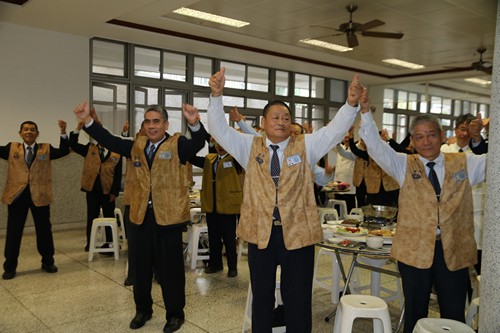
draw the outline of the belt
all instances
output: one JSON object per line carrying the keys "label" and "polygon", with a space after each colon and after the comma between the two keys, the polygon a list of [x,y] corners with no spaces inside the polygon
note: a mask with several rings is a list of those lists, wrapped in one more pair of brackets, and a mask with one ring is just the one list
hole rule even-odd
{"label": "belt", "polygon": [[273,225],[276,226],[282,226],[282,221],[278,220],[273,220]]}

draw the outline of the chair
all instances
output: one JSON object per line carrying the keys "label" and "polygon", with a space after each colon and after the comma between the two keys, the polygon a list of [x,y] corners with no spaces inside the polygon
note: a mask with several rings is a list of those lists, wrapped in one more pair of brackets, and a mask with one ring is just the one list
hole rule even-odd
{"label": "chair", "polygon": [[123,216],[122,212],[120,208],[115,208],[114,213],[115,217],[117,220],[119,237],[120,241],[124,241],[127,239],[125,231],[125,228]]}
{"label": "chair", "polygon": [[468,306],[466,312],[466,316],[465,321],[467,325],[474,329],[477,329],[478,324],[479,320],[478,316],[479,314],[479,310],[480,300],[479,296],[480,282],[480,275],[478,275],[477,280],[475,284],[475,288],[473,290],[472,296],[472,300]]}
{"label": "chair", "polygon": [[[401,283],[401,279],[399,277],[395,279],[396,287],[396,291],[382,286],[381,281],[381,273],[372,270],[370,273],[370,284],[354,288],[357,293],[359,293],[363,290],[370,289],[371,295],[380,297],[385,301],[389,302],[397,300],[401,310],[404,303]],[[364,256],[359,256],[357,261],[374,267],[381,268],[387,263],[388,259],[377,259]],[[381,291],[388,295],[381,296]]]}
{"label": "chair", "polygon": [[340,333],[351,332],[353,323],[356,318],[373,318],[373,331],[376,333],[392,333],[391,321],[387,303],[379,297],[368,295],[346,295],[341,298],[337,310],[333,333]]}
{"label": "chair", "polygon": [[[187,261],[190,265],[191,269],[195,269],[198,261],[201,260],[209,260],[209,256],[208,239],[207,235],[208,231],[208,227],[206,223],[204,223],[205,215],[202,213],[200,208],[191,208],[190,213],[191,219],[191,223],[190,227],[188,231],[187,240]],[[206,245],[201,248],[199,247],[200,243]]]}
{"label": "chair", "polygon": [[[93,261],[93,253],[113,252],[115,260],[119,260],[119,249],[120,249],[118,233],[118,226],[115,218],[97,218],[93,220],[92,226],[90,242],[89,246],[88,261]],[[110,227],[112,232],[112,238],[111,242],[106,242],[112,244],[112,247],[106,248],[98,247],[96,243],[97,234],[106,227]]]}
{"label": "chair", "polygon": [[364,216],[364,214],[361,208],[352,208],[350,212],[350,215],[357,215]]}
{"label": "chair", "polygon": [[[247,298],[244,316],[244,321],[242,331],[242,333],[250,332],[249,331],[251,328],[252,308],[252,304],[253,296],[250,282],[249,284]],[[276,280],[275,297],[275,307],[283,304],[281,297],[280,288],[280,282]],[[273,327],[272,332],[275,333],[282,333],[286,332],[286,326],[281,326],[279,327]]]}
{"label": "chair", "polygon": [[475,331],[471,328],[465,324],[461,322],[449,319],[435,318],[423,318],[418,320],[413,330],[413,333],[474,333]]}
{"label": "chair", "polygon": [[345,219],[347,215],[348,214],[346,201],[342,200],[333,199],[329,199],[326,205],[326,207],[335,208],[339,207],[338,208],[339,215],[340,219]]}
{"label": "chair", "polygon": [[328,215],[330,215],[329,221],[333,216],[334,220],[338,220],[339,219],[337,210],[334,208],[318,208],[320,216],[320,223],[322,224],[326,222],[325,217]]}

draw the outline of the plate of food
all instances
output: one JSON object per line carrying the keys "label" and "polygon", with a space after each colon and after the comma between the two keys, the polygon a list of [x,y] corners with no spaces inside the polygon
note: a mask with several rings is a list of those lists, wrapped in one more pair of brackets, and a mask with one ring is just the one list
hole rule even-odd
{"label": "plate of food", "polygon": [[343,227],[348,226],[353,227],[357,227],[360,222],[362,222],[356,219],[351,218],[347,218],[345,219],[340,221],[341,226]]}
{"label": "plate of food", "polygon": [[338,225],[342,224],[343,220],[330,220],[325,222],[327,223],[325,224],[330,225]]}
{"label": "plate of food", "polygon": [[392,240],[395,234],[395,230],[388,230],[382,229],[384,230],[371,230],[367,233],[370,235],[377,236],[382,236],[384,239],[384,244],[392,244]]}
{"label": "plate of food", "polygon": [[335,230],[336,234],[347,237],[357,237],[366,236],[367,232],[367,230],[363,228],[353,227],[340,227]]}

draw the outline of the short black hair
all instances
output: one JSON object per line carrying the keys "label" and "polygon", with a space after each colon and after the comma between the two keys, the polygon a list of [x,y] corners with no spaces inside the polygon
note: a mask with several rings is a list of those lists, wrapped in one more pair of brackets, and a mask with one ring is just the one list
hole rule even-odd
{"label": "short black hair", "polygon": [[22,131],[23,126],[26,124],[30,125],[34,125],[37,132],[38,132],[38,127],[36,123],[32,121],[24,121],[20,126],[20,131]]}
{"label": "short black hair", "polygon": [[305,130],[302,125],[296,122],[292,122],[291,125],[294,125],[299,126],[301,134],[305,134]]}
{"label": "short black hair", "polygon": [[477,118],[473,115],[469,113],[468,114],[464,114],[457,117],[456,119],[455,128],[459,128],[457,127],[464,123],[469,124],[473,120]]}
{"label": "short black hair", "polygon": [[263,115],[265,118],[271,106],[278,105],[286,107],[286,108],[289,112],[291,117],[291,111],[289,107],[284,101],[279,100],[275,100],[270,102],[264,107],[263,111]]}

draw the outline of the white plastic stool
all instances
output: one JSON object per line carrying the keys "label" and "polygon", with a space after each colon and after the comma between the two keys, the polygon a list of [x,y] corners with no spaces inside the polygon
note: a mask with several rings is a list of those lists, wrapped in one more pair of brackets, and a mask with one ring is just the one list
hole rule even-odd
{"label": "white plastic stool", "polygon": [[449,319],[435,318],[423,318],[418,320],[413,330],[413,333],[474,333],[474,330],[465,324],[461,322]]}
{"label": "white plastic stool", "polygon": [[336,220],[340,219],[339,218],[337,210],[334,208],[318,208],[318,209],[320,216],[320,223],[322,224],[326,222],[325,220],[325,216],[328,215],[333,215],[333,218]]}
{"label": "white plastic stool", "polygon": [[347,205],[345,200],[329,199],[326,205],[326,207],[336,208],[337,206],[339,209],[339,215],[340,219],[345,219],[348,213],[347,209]]}
{"label": "white plastic stool", "polygon": [[[339,266],[335,253],[335,251],[326,249],[324,248],[320,248],[317,255],[315,263],[313,279],[313,290],[315,286],[320,287],[327,290],[331,292],[331,302],[338,305],[339,301],[340,294],[343,290],[343,285],[344,285]],[[319,275],[319,267],[321,263],[321,257],[324,256],[330,257],[331,263],[331,274],[327,275]],[[351,278],[350,286],[357,286],[357,282],[359,279],[353,275]],[[357,270],[354,270],[354,274],[357,274]]]}
{"label": "white plastic stool", "polygon": [[[93,253],[110,252],[114,252],[115,261],[119,259],[119,247],[120,249],[118,234],[118,226],[115,218],[97,218],[93,220],[92,226],[90,242],[89,246],[88,261],[93,261]],[[98,232],[106,227],[110,227],[112,232],[112,238],[111,242],[106,242],[112,244],[112,247],[104,248],[96,246],[96,237]]]}
{"label": "white plastic stool", "polygon": [[117,220],[119,237],[120,241],[124,241],[127,239],[126,236],[124,222],[125,224],[123,217],[122,212],[120,208],[115,208],[114,213],[115,217]]}
{"label": "white plastic stool", "polygon": [[465,321],[467,325],[474,329],[477,329],[479,318],[478,319],[479,312],[480,298],[478,297],[472,300],[467,309]]}
{"label": "white plastic stool", "polygon": [[359,215],[364,216],[364,214],[361,208],[352,208],[350,212],[350,215]]}
{"label": "white plastic stool", "polygon": [[[251,284],[249,283],[247,298],[244,316],[244,321],[243,326],[242,333],[246,333],[251,329],[252,307],[253,294],[252,293]],[[276,280],[275,297],[275,307],[283,304],[281,297],[280,288],[280,282]],[[279,327],[273,327],[272,332],[275,333],[286,333],[286,326],[281,326]]]}
{"label": "white plastic stool", "polygon": [[196,224],[192,224],[188,232],[188,245],[187,260],[190,265],[191,269],[195,269],[198,261],[201,260],[209,260],[209,248],[199,248],[199,242],[200,238],[204,233],[208,233],[208,228],[206,223],[198,223]]}
{"label": "white plastic stool", "polygon": [[[400,309],[402,309],[404,303],[402,290],[401,283],[401,279],[395,276],[396,290],[394,290],[381,286],[381,273],[376,271],[371,270],[370,273],[370,284],[356,288],[355,289],[356,293],[361,293],[361,290],[370,289],[371,295],[381,297],[384,301],[389,302],[397,300],[399,304]],[[387,263],[388,259],[382,259],[372,258],[364,256],[358,256],[358,261],[373,267],[381,268]],[[388,295],[381,296],[381,291],[382,291]]]}
{"label": "white plastic stool", "polygon": [[387,303],[379,297],[368,295],[346,295],[341,298],[337,310],[333,333],[342,333],[351,332],[353,323],[356,318],[373,318],[373,331],[376,333],[392,333],[391,321]]}

